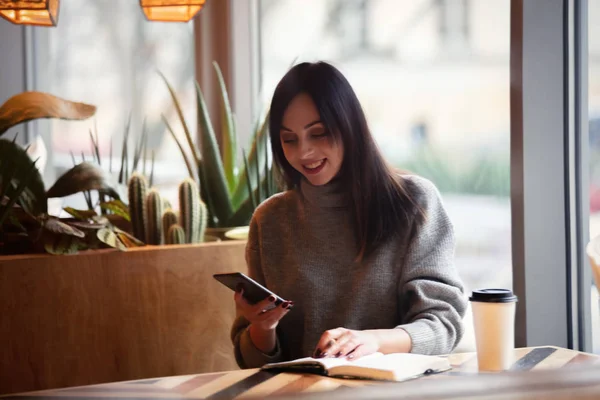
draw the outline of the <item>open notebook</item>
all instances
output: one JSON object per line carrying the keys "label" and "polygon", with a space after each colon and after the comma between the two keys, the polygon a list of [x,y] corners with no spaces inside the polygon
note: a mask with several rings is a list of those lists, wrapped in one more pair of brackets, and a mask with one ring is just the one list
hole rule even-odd
{"label": "open notebook", "polygon": [[313,373],[338,378],[347,378],[401,381],[413,379],[430,374],[450,370],[451,366],[447,359],[443,357],[404,353],[385,354],[375,353],[353,361],[340,358],[313,358],[309,357],[285,362],[266,364],[262,369],[272,369],[284,371]]}

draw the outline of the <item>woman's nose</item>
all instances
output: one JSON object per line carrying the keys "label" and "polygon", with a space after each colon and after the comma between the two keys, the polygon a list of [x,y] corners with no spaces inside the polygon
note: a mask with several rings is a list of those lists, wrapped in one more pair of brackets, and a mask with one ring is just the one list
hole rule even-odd
{"label": "woman's nose", "polygon": [[302,159],[308,159],[313,156],[314,149],[313,144],[308,141],[305,140],[300,142],[300,155]]}

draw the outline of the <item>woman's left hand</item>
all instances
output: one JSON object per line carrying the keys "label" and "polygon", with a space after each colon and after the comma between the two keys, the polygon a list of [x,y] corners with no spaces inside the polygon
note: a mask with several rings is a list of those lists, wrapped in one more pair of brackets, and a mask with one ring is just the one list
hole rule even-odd
{"label": "woman's left hand", "polygon": [[345,357],[350,360],[354,360],[369,354],[377,352],[380,346],[377,337],[374,333],[366,331],[353,330],[342,328],[329,330],[324,332],[319,341],[314,352],[313,357],[317,358],[330,357]]}

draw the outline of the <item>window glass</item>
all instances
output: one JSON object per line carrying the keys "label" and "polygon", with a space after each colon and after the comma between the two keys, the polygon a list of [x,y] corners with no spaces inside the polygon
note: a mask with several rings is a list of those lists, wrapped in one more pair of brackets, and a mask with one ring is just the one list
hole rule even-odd
{"label": "window glass", "polygon": [[[131,114],[129,161],[133,162],[134,146],[140,140],[144,125],[147,132],[146,175],[150,176],[152,153],[155,152],[154,185],[177,207],[176,186],[188,174],[175,143],[166,129],[160,114],[166,116],[178,135],[183,139],[183,130],[177,118],[169,92],[157,71],[162,71],[177,92],[188,124],[195,131],[194,57],[193,46],[193,23],[167,23],[146,21],[138,1],[91,0],[61,1],[59,22],[56,28],[37,28],[38,51],[44,52],[45,57],[38,57],[45,65],[38,65],[39,89],[70,100],[88,103],[97,106],[96,116],[85,121],[52,121],[50,125],[51,137],[49,145],[51,175],[55,177],[73,165],[71,151],[77,161],[93,159],[89,132],[97,129],[102,167],[108,170],[110,165],[116,177],[120,168],[124,134]],[[71,206],[85,207],[84,196],[76,195],[65,201]],[[108,161],[112,142],[112,163]],[[138,167],[143,172],[143,160]]]}

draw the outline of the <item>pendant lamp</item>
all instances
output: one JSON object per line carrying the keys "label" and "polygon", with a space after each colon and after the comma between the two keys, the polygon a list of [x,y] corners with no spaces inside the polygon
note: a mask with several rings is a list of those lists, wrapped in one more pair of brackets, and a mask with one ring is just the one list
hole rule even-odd
{"label": "pendant lamp", "polygon": [[140,0],[140,4],[146,17],[150,21],[175,22],[188,22],[201,10],[206,0]]}
{"label": "pendant lamp", "polygon": [[56,26],[58,22],[59,6],[59,0],[0,0],[0,16],[15,24],[26,25],[49,26]]}

